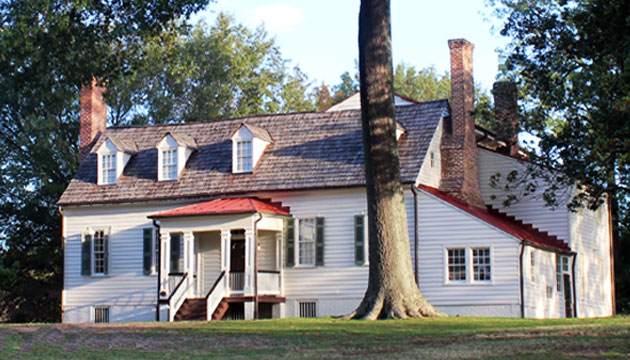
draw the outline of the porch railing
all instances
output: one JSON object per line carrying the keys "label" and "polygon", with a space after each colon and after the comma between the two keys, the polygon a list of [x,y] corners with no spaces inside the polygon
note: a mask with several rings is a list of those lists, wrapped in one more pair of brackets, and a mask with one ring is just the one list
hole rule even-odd
{"label": "porch railing", "polygon": [[243,272],[230,272],[229,275],[229,282],[230,290],[232,291],[239,292],[244,290],[245,280],[245,273]]}
{"label": "porch railing", "polygon": [[222,300],[226,293],[227,282],[226,284],[225,270],[219,276],[206,296],[207,312],[207,320],[211,320],[214,312]]}
{"label": "porch railing", "polygon": [[[174,317],[178,310],[184,302],[186,300],[186,296],[188,292],[188,280],[187,282],[188,273],[185,273],[180,276],[176,276],[179,280],[177,284],[173,287],[169,285],[169,289],[173,289],[172,290],[168,299],[169,311],[169,321],[174,321]],[[169,283],[170,283],[171,278],[169,275]]]}
{"label": "porch railing", "polygon": [[258,270],[258,294],[275,295],[279,295],[281,286],[280,281],[280,271],[266,270]]}

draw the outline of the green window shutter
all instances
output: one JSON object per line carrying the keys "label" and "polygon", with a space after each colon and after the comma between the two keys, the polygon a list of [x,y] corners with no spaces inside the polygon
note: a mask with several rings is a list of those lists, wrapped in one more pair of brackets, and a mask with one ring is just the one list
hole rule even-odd
{"label": "green window shutter", "polygon": [[365,235],[364,237],[365,232],[364,215],[356,215],[354,224],[355,244],[355,264],[360,266],[365,264]]}
{"label": "green window shutter", "polygon": [[92,267],[91,261],[92,245],[92,234],[85,233],[82,237],[81,260],[81,276],[90,276]]}
{"label": "green window shutter", "polygon": [[175,273],[180,271],[179,267],[180,251],[181,242],[182,234],[170,234],[170,272]]}
{"label": "green window shutter", "polygon": [[152,254],[154,250],[153,243],[153,228],[144,228],[143,231],[143,271],[144,275],[150,275],[152,272]]}
{"label": "green window shutter", "polygon": [[286,251],[286,266],[291,267],[295,266],[295,219],[291,218],[285,220],[285,229]]}
{"label": "green window shutter", "polygon": [[104,231],[103,239],[104,249],[104,275],[108,275],[109,274],[110,260],[109,252],[110,244],[109,245],[110,239],[110,233],[109,229]]}
{"label": "green window shutter", "polygon": [[316,253],[315,266],[324,266],[324,217],[316,217]]}

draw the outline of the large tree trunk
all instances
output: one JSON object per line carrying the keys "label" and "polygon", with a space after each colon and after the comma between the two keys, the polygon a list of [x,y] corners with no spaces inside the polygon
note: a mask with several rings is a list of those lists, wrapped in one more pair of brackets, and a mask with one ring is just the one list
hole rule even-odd
{"label": "large tree trunk", "polygon": [[442,315],[422,297],[414,280],[411,257],[406,214],[400,177],[400,167],[396,134],[391,47],[390,0],[361,0],[359,26],[359,57],[362,123],[365,160],[368,214],[369,242],[369,283],[363,301],[350,317],[355,319],[400,318]]}

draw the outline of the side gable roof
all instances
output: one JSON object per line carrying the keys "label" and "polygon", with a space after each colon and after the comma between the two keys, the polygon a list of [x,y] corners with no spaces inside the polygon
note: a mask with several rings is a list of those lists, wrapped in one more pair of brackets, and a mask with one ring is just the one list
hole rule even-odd
{"label": "side gable roof", "polygon": [[[150,126],[109,128],[93,148],[97,149],[105,136],[112,136],[124,140],[133,141],[137,144],[138,152],[130,161],[115,185],[105,187],[96,185],[96,156],[93,151],[87,157],[59,201],[59,205],[74,205],[178,199],[209,198],[219,196],[244,194],[260,191],[282,191],[365,186],[360,110],[335,112],[316,112],[258,116],[209,122]],[[443,114],[449,108],[446,100],[397,107],[396,119],[406,130],[406,134],[399,142],[402,182],[409,184],[414,183],[436,128]],[[232,133],[243,122],[266,130],[274,140],[267,148],[253,173],[232,174]],[[180,134],[194,139],[198,150],[191,155],[178,181],[157,182],[157,150],[154,145],[169,132]]]}
{"label": "side gable roof", "polygon": [[472,206],[452,196],[442,192],[435,188],[420,184],[419,183],[418,188],[462,210],[495,227],[521,240],[523,240],[535,246],[563,253],[571,253],[572,251],[566,242],[556,237],[515,219],[491,208],[487,209],[483,209]]}

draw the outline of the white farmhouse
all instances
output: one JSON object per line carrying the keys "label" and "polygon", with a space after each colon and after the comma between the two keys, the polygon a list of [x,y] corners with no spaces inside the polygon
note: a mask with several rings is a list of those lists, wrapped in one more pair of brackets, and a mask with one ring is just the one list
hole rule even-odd
{"label": "white farmhouse", "polygon": [[[361,301],[368,279],[366,201],[358,94],[324,112],[269,115],[186,124],[106,128],[106,110],[99,87],[82,90],[81,144],[83,161],[78,172],[58,202],[63,218],[64,270],[62,301],[63,322],[172,321],[182,319],[242,319],[342,315],[351,312]],[[490,177],[526,168],[516,145],[474,125],[470,112],[473,107],[472,44],[460,39],[450,41],[453,99],[420,103],[397,95],[396,106],[397,132],[411,243],[411,257],[418,286],[427,299],[446,314],[459,315],[550,318],[607,316],[612,314],[614,290],[612,285],[609,210],[568,212],[565,207],[549,209],[538,196],[526,197],[510,207],[502,207],[503,187],[490,186]],[[502,98],[499,90],[497,104],[516,100],[513,94]]]}

